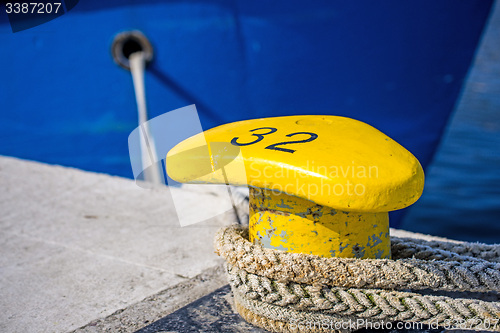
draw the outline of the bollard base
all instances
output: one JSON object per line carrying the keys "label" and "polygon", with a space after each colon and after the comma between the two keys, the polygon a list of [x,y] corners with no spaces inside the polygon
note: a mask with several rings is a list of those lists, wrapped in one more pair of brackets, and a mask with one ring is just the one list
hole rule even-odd
{"label": "bollard base", "polygon": [[250,204],[249,233],[250,241],[260,243],[263,247],[297,253],[311,254],[326,257],[391,259],[388,213],[366,213],[341,211],[314,203],[314,202],[279,192],[251,187],[249,200]]}

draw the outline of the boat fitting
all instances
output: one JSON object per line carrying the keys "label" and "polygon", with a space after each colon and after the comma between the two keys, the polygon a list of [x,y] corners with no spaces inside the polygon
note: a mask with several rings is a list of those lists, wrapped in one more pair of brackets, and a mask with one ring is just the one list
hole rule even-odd
{"label": "boat fitting", "polygon": [[125,69],[130,70],[129,58],[132,53],[139,52],[143,52],[146,65],[153,60],[153,48],[151,44],[145,35],[139,31],[135,30],[133,31],[128,31],[117,34],[114,39],[111,47],[111,51],[113,59],[118,65]]}

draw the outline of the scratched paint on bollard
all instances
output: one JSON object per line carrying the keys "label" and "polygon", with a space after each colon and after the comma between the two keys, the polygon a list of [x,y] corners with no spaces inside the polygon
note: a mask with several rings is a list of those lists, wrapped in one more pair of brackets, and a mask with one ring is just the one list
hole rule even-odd
{"label": "scratched paint on bollard", "polygon": [[250,240],[260,244],[265,247],[289,252],[314,254],[325,257],[361,258],[390,258],[390,244],[388,220],[388,213],[368,213],[346,212],[319,205],[307,200],[268,190],[250,188],[250,215],[249,228]]}

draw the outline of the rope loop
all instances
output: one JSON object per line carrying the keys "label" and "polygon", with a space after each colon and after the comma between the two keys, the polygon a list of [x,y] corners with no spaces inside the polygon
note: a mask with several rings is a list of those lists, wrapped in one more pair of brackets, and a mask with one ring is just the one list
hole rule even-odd
{"label": "rope loop", "polygon": [[[275,332],[298,332],[321,331],[318,326],[332,328],[334,324],[336,331],[349,331],[378,322],[415,322],[444,327],[500,331],[500,245],[430,241],[392,237],[391,242],[393,260],[383,259],[324,258],[312,255],[285,252],[266,248],[248,241],[248,230],[240,226],[231,226],[219,230],[215,238],[215,252],[226,260],[226,268],[238,312],[248,321],[256,325]],[[476,298],[470,298],[472,292]]]}

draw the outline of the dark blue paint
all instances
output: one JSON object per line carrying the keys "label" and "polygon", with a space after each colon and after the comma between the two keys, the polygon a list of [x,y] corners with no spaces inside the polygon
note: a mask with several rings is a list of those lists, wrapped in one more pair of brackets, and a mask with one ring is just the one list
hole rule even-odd
{"label": "dark blue paint", "polygon": [[428,165],[459,92],[491,5],[488,0],[359,1],[296,1],[278,2],[256,1],[105,1],[82,1],[67,14],[43,25],[12,35],[5,16],[0,15],[0,62],[2,67],[0,140],[0,153],[50,163],[60,164],[128,177],[132,176],[128,159],[127,136],[138,123],[130,74],[112,63],[109,49],[114,35],[124,30],[140,29],[155,46],[155,59],[146,75],[147,99],[151,117],[193,103],[198,105],[204,129],[237,120],[292,114],[329,114],[346,116],[367,122],[389,135],[416,155],[424,167]]}

